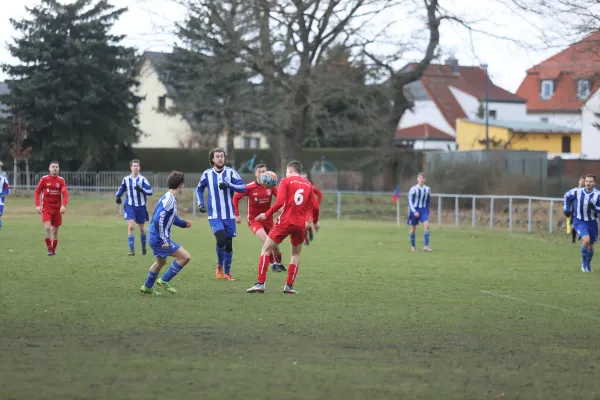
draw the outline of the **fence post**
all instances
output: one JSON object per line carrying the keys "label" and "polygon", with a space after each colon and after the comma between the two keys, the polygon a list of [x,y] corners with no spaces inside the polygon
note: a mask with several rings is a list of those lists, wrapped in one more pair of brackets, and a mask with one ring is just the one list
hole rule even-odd
{"label": "fence post", "polygon": [[197,196],[196,191],[192,189],[192,214],[195,218],[196,214],[196,200]]}
{"label": "fence post", "polygon": [[528,203],[528,232],[531,232],[532,230],[532,202],[531,198],[529,198]]}
{"label": "fence post", "polygon": [[441,225],[442,221],[442,216],[441,218],[442,210],[442,198],[440,195],[438,198],[438,225]]}
{"label": "fence post", "polygon": [[475,228],[476,224],[476,199],[474,196],[472,199],[472,228]]}
{"label": "fence post", "polygon": [[455,198],[455,223],[458,228],[459,225],[459,198],[457,195]]}
{"label": "fence post", "polygon": [[400,201],[398,198],[396,201],[396,214],[397,226],[400,227]]}
{"label": "fence post", "polygon": [[549,233],[552,233],[553,231],[553,205],[554,201],[550,199],[549,221]]}
{"label": "fence post", "polygon": [[509,199],[509,229],[512,233],[513,225],[513,200],[511,196]]}
{"label": "fence post", "polygon": [[490,208],[490,229],[492,229],[494,225],[494,197],[491,197]]}
{"label": "fence post", "polygon": [[[337,215],[337,219],[339,219],[341,218],[342,206],[341,199],[342,201],[342,193],[338,191],[337,194],[337,212],[336,210]],[[398,201],[399,203],[399,198]]]}

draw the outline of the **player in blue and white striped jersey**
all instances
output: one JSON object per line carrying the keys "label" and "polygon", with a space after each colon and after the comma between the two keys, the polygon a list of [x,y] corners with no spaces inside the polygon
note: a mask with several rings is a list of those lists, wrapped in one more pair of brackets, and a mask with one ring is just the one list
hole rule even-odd
{"label": "player in blue and white striped jersey", "polygon": [[2,227],[2,217],[4,209],[5,202],[4,197],[9,195],[10,193],[10,188],[8,180],[5,173],[1,171],[2,164],[0,161],[0,231]]}
{"label": "player in blue and white striped jersey", "polygon": [[430,237],[429,226],[429,218],[430,196],[431,191],[429,187],[425,185],[425,174],[421,172],[417,176],[418,184],[414,186],[409,190],[408,197],[408,208],[409,206],[407,223],[410,227],[410,242],[412,247],[412,251],[416,251],[415,236],[416,227],[420,221],[424,226],[424,251],[428,252],[432,251],[429,246]]}
{"label": "player in blue and white striped jersey", "polygon": [[116,203],[120,205],[122,201],[121,197],[127,193],[127,198],[124,205],[124,219],[128,221],[128,242],[130,251],[129,256],[135,256],[135,248],[134,225],[138,224],[140,232],[140,237],[142,250],[142,254],[146,255],[146,241],[145,224],[149,219],[148,212],[146,206],[147,196],[152,196],[152,189],[147,179],[140,174],[140,164],[139,160],[135,159],[130,162],[131,175],[125,177],[122,182],[116,194]]}
{"label": "player in blue and white striped jersey", "polygon": [[[160,294],[153,291],[153,287],[154,283],[171,293],[177,293],[177,290],[169,283],[190,260],[191,256],[186,250],[177,243],[171,240],[171,229],[173,225],[183,228],[191,228],[191,221],[185,221],[179,218],[177,214],[177,202],[175,196],[181,194],[184,186],[184,174],[177,171],[173,171],[168,178],[168,185],[169,191],[162,196],[158,202],[153,214],[152,220],[150,224],[149,243],[155,257],[155,261],[150,268],[148,274],[145,284],[139,289],[143,294]],[[166,263],[166,258],[170,256],[175,258],[168,271],[164,273],[162,277],[158,278],[159,272]]]}
{"label": "player in blue and white striped jersey", "polygon": [[[204,213],[208,212],[208,221],[216,240],[217,267],[216,272],[217,279],[235,280],[230,274],[233,252],[233,239],[236,235],[235,211],[233,205],[233,198],[234,192],[243,193],[247,190],[239,174],[231,168],[225,166],[227,156],[224,148],[214,148],[209,154],[209,161],[212,168],[205,170],[201,176],[197,189],[197,199],[200,212]],[[204,199],[204,190],[208,188],[207,205]]]}
{"label": "player in blue and white striped jersey", "polygon": [[598,224],[597,219],[600,212],[600,191],[595,189],[596,179],[594,175],[589,174],[585,176],[584,187],[580,188],[574,188],[566,192],[564,196],[564,212],[565,216],[569,217],[573,214],[573,227],[582,241],[581,253],[582,255],[582,261],[581,268],[583,272],[592,272],[591,263],[594,252],[593,244],[598,240]]}

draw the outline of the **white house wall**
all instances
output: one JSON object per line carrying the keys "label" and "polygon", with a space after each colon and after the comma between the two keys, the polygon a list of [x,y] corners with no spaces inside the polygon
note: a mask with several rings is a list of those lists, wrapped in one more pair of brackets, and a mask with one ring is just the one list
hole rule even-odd
{"label": "white house wall", "polygon": [[477,113],[479,106],[479,102],[477,98],[461,90],[454,87],[448,86],[451,92],[458,102],[460,106],[469,119],[477,118]]}
{"label": "white house wall", "polygon": [[456,151],[456,143],[448,141],[429,141],[417,140],[414,144],[414,150],[431,150],[452,151]]}
{"label": "white house wall", "polygon": [[409,110],[405,112],[400,121],[398,127],[401,129],[423,124],[428,124],[454,137],[455,137],[455,132],[454,130],[445,119],[433,101],[429,100],[424,100],[422,101],[415,101],[413,111]]}
{"label": "white house wall", "polygon": [[[150,62],[146,60],[142,68],[140,78],[140,85],[138,89],[138,95],[146,97],[140,104],[139,109],[140,130],[144,133],[139,141],[134,147],[141,148],[177,148],[181,147],[181,141],[185,141],[191,133],[191,129],[188,123],[180,116],[169,116],[158,112],[158,98],[167,94],[166,88],[159,79],[157,74]],[[172,105],[171,100],[167,98],[166,105],[167,109]]]}
{"label": "white house wall", "polygon": [[[500,120],[506,120],[519,121],[528,120],[526,104],[524,103],[514,103],[489,101],[488,106],[489,111],[495,111],[496,115],[495,119]],[[461,90],[454,87],[448,87],[469,119],[476,119],[480,104],[479,99]]]}
{"label": "white house wall", "polygon": [[583,158],[592,159],[600,159],[600,129],[594,126],[594,124],[600,123],[600,119],[594,114],[600,111],[600,91],[596,91],[588,100],[582,109],[582,154]]}
{"label": "white house wall", "polygon": [[530,120],[543,121],[546,117],[548,123],[553,124],[564,126],[577,129],[581,129],[582,125],[582,115],[578,113],[567,114],[563,113],[562,114],[540,113],[528,113],[528,119]]}

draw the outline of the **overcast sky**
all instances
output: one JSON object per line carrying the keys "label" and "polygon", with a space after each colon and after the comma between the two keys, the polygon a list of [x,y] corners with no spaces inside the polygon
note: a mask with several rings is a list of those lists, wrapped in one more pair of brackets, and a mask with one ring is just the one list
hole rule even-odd
{"label": "overcast sky", "polygon": [[[469,33],[466,29],[445,23],[442,27],[441,42],[443,51],[447,54],[453,53],[462,65],[473,65],[488,64],[491,77],[496,84],[512,92],[516,91],[527,69],[557,52],[559,48],[549,48],[539,45],[539,31],[531,27],[541,21],[532,21],[530,15],[526,20],[507,7],[492,0],[462,0],[453,2],[446,1],[447,5],[453,3],[454,12],[471,19],[477,19],[476,28],[497,36],[512,38],[536,47],[535,51],[516,44],[509,40],[495,38],[482,33]],[[119,7],[128,7],[128,11],[115,26],[115,33],[127,35],[126,44],[142,50],[168,51],[175,38],[168,33],[174,22],[180,20],[185,16],[185,11],[168,0],[112,0],[112,4]],[[25,0],[4,0],[2,6],[0,16],[0,62],[16,62],[9,55],[5,44],[15,33],[8,18],[19,19],[26,15],[25,6],[35,5],[37,1]],[[387,12],[383,18],[387,21],[393,18],[399,20],[398,24],[390,29],[399,37],[410,34],[424,25],[416,18],[402,19],[399,11],[392,13]],[[413,61],[408,54],[402,62]],[[0,81],[7,78],[0,71]]]}

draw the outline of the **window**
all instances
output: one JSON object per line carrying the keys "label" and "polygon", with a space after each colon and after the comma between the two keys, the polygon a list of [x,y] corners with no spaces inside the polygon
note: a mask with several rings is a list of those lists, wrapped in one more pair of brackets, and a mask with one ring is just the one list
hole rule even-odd
{"label": "window", "polygon": [[590,93],[590,81],[588,80],[581,79],[577,81],[577,97],[579,100],[583,100],[588,98]]}
{"label": "window", "polygon": [[158,98],[158,109],[161,113],[162,112],[166,111],[166,96],[161,96],[159,97]]}
{"label": "window", "polygon": [[563,136],[562,139],[562,153],[571,153],[571,137],[567,136]]}
{"label": "window", "polygon": [[554,88],[554,82],[551,80],[542,80],[541,85],[541,98],[546,100],[551,99],[553,94]]}
{"label": "window", "polygon": [[249,137],[245,136],[244,138],[243,136],[244,148],[247,149],[259,149],[260,147],[260,138],[253,137]]}
{"label": "window", "polygon": [[495,110],[489,110],[489,118],[496,119],[497,117],[497,111]]}
{"label": "window", "polygon": [[544,123],[548,123],[549,122],[549,118],[547,117],[542,117],[541,116],[540,121]]}

